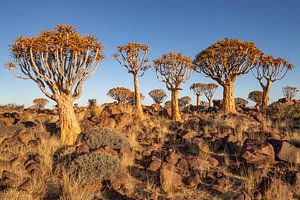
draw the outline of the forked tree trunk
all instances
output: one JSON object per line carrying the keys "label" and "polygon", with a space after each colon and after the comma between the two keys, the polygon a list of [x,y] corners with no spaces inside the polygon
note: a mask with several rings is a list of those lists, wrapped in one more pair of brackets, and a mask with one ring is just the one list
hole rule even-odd
{"label": "forked tree trunk", "polygon": [[236,111],[234,99],[234,82],[231,82],[228,84],[223,85],[223,105],[224,111],[226,114],[232,112],[230,113],[235,113]]}
{"label": "forked tree trunk", "polygon": [[271,82],[268,82],[266,86],[264,87],[263,88],[263,94],[262,109],[265,110],[266,110],[268,106],[268,102],[269,98],[268,95],[269,97],[270,86],[271,88]]}
{"label": "forked tree trunk", "polygon": [[196,95],[197,100],[197,104],[196,104],[198,108],[200,105],[200,95]]}
{"label": "forked tree trunk", "polygon": [[213,107],[213,103],[212,98],[210,98],[208,99],[209,103],[209,107],[212,108]]}
{"label": "forked tree trunk", "polygon": [[141,103],[140,92],[139,88],[138,75],[136,74],[134,74],[134,82],[135,98],[135,102],[136,112],[136,116],[139,118],[143,118],[143,111]]}
{"label": "forked tree trunk", "polygon": [[171,101],[172,107],[171,106],[172,110],[172,120],[179,121],[181,120],[181,117],[179,111],[178,93],[178,90],[172,90],[171,93],[172,93],[172,97]]}
{"label": "forked tree trunk", "polygon": [[70,98],[59,99],[61,100],[58,102],[59,110],[60,121],[61,135],[61,140],[62,144],[67,145],[73,145],[76,141],[78,135],[80,134],[81,130],[74,111],[73,104],[73,100]]}

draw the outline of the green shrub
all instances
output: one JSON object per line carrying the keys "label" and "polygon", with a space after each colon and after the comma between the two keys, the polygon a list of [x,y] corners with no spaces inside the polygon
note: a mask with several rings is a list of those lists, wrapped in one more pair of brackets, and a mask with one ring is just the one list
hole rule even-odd
{"label": "green shrub", "polygon": [[271,120],[276,121],[288,120],[292,120],[300,118],[300,104],[299,102],[292,105],[284,104],[286,103],[275,102],[270,105],[267,110],[267,113]]}
{"label": "green shrub", "polygon": [[119,150],[122,148],[126,148],[130,147],[130,146],[126,138],[121,135],[113,130],[114,129],[106,128],[94,128],[96,129],[92,129],[89,133],[85,133],[81,134],[78,138],[78,143],[87,145],[88,146],[93,149],[107,146],[110,147],[115,150]]}

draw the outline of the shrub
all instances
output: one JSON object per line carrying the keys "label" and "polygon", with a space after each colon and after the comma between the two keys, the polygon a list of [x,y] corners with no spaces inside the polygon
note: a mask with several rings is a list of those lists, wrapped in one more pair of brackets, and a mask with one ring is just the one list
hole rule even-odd
{"label": "shrub", "polygon": [[81,134],[78,138],[78,143],[85,144],[89,146],[89,147],[93,149],[108,146],[116,150],[119,150],[124,147],[130,147],[130,146],[126,138],[121,135],[113,130],[114,129],[106,128],[94,128],[96,129],[92,129],[89,133],[85,133]]}
{"label": "shrub", "polygon": [[119,158],[115,157],[103,152],[97,152],[99,153],[84,154],[78,156],[65,166],[65,169],[71,180],[76,180],[83,184],[93,184],[96,182],[100,182],[104,180],[109,180],[114,181],[119,177],[125,174],[125,169],[121,165]]}
{"label": "shrub", "polygon": [[290,105],[278,102],[275,102],[268,106],[267,113],[270,118],[271,119],[275,121],[290,120],[296,119],[300,118],[300,104],[299,102],[292,105]]}
{"label": "shrub", "polygon": [[24,109],[24,105],[20,105],[12,103],[8,103],[10,104],[0,105],[0,109],[5,110],[23,110]]}

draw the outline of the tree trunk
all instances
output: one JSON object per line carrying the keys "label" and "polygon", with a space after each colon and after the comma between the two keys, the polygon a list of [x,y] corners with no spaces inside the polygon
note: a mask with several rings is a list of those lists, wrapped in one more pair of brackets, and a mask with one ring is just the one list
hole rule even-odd
{"label": "tree trunk", "polygon": [[135,98],[135,102],[136,112],[136,116],[139,118],[143,118],[143,111],[141,103],[140,95],[139,84],[138,79],[138,75],[136,74],[134,74],[134,82]]}
{"label": "tree trunk", "polygon": [[209,108],[212,108],[213,106],[213,102],[211,97],[209,100],[208,98],[209,104]]}
{"label": "tree trunk", "polygon": [[67,145],[73,145],[76,141],[78,135],[80,134],[81,130],[74,111],[73,104],[73,100],[70,98],[63,98],[65,99],[60,99],[60,101],[58,101],[60,120],[61,136],[61,140],[62,144]]}
{"label": "tree trunk", "polygon": [[196,104],[198,108],[200,105],[200,95],[196,95],[197,100],[197,104]]}
{"label": "tree trunk", "polygon": [[179,111],[178,95],[178,90],[173,90],[171,91],[172,95],[172,120],[179,121],[181,120],[181,117]]}
{"label": "tree trunk", "polygon": [[264,88],[263,86],[263,96],[262,109],[265,110],[267,109],[269,97],[268,98],[271,84],[271,82],[267,82],[267,84]]}
{"label": "tree trunk", "polygon": [[229,82],[229,84],[227,84],[223,85],[223,107],[224,111],[226,114],[232,112],[230,113],[235,113],[236,111],[234,99],[234,82]]}

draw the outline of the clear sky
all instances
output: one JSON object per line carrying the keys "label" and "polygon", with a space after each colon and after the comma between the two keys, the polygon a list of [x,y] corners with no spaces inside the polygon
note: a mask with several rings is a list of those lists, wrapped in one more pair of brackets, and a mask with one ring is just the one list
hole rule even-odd
{"label": "clear sky", "polygon": [[[199,52],[213,43],[226,37],[255,42],[260,49],[268,54],[285,58],[295,65],[295,69],[287,74],[283,80],[274,83],[271,88],[269,100],[273,101],[282,97],[281,87],[288,85],[300,87],[300,0],[294,0],[156,0],[110,0],[105,1],[97,0],[53,0],[49,1],[33,0],[1,0],[0,6],[0,104],[13,103],[32,105],[32,99],[45,96],[39,90],[35,83],[14,78],[3,66],[10,58],[9,48],[14,38],[21,35],[28,36],[33,36],[45,29],[53,29],[56,24],[65,23],[75,26],[81,34],[93,34],[104,44],[106,57],[94,75],[85,83],[83,95],[77,102],[84,105],[91,98],[96,98],[99,103],[111,101],[106,95],[109,89],[115,87],[127,87],[133,90],[133,77],[111,57],[117,46],[132,42],[148,44],[151,48],[147,58],[153,60],[170,51],[181,52],[186,55],[193,57]],[[143,103],[148,104],[153,103],[147,93],[152,89],[157,88],[166,89],[164,84],[157,80],[153,69],[149,69],[140,80],[141,91],[146,97]],[[235,87],[235,96],[246,98],[249,92],[253,90],[261,90],[258,82],[251,73],[239,78]],[[188,87],[195,82],[213,82],[213,80],[205,78],[200,74],[194,73],[188,82],[184,84],[179,96],[189,95],[193,97]],[[214,98],[222,98],[222,89],[220,86]],[[300,98],[299,93],[296,98]]]}

